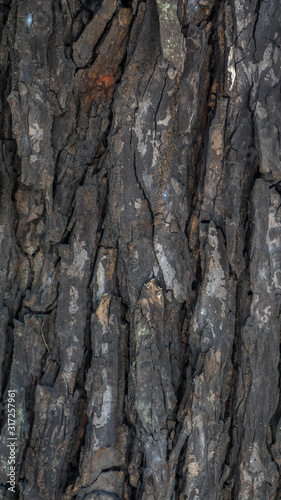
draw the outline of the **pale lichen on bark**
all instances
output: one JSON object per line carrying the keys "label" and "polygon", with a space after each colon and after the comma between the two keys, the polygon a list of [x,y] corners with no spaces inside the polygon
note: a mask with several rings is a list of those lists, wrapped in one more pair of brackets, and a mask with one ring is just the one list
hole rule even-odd
{"label": "pale lichen on bark", "polygon": [[176,2],[173,0],[156,0],[157,4],[159,19],[160,31],[160,35],[162,54],[181,74],[183,70],[185,56],[184,47],[184,38],[181,32],[181,26],[179,20],[177,11],[178,7]]}

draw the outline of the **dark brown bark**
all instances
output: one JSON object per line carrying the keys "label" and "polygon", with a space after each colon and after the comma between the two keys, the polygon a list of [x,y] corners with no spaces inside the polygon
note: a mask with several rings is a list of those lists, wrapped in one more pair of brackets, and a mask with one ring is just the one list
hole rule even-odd
{"label": "dark brown bark", "polygon": [[[0,0],[1,129],[0,269],[1,389],[0,498],[40,499],[245,500],[277,500],[281,498],[280,305],[281,283],[280,145],[281,9],[280,1],[208,0],[107,0],[77,1]],[[8,390],[16,391],[16,492],[9,491],[9,456]]]}

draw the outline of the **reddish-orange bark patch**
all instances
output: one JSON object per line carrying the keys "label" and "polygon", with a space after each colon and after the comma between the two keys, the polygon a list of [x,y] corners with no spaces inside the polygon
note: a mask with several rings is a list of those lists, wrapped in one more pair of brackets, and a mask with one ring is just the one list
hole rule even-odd
{"label": "reddish-orange bark patch", "polygon": [[85,105],[90,105],[92,101],[99,101],[105,98],[111,98],[116,87],[113,71],[108,74],[105,74],[98,72],[92,68],[90,68],[85,77],[83,88],[83,94],[85,101]]}

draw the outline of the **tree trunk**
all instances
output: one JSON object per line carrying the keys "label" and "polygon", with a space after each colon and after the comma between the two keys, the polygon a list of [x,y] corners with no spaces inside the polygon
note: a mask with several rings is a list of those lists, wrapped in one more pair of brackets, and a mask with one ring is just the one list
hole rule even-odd
{"label": "tree trunk", "polygon": [[0,498],[84,500],[129,499],[156,500],[279,500],[281,496],[280,302],[281,290],[281,203],[280,89],[281,3],[277,0],[225,0],[84,0],[0,0],[1,70],[1,178],[0,259],[1,391]]}

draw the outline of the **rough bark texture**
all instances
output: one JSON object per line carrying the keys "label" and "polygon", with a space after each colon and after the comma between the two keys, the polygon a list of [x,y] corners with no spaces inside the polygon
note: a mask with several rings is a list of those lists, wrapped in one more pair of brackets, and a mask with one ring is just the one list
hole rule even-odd
{"label": "rough bark texture", "polygon": [[[0,498],[42,499],[243,500],[276,500],[281,499],[280,299],[281,291],[281,201],[280,90],[281,5],[279,0],[185,0],[47,0],[0,0],[1,127],[0,308],[1,347],[0,352],[1,386]],[[16,495],[7,490],[7,390],[16,390]]]}

